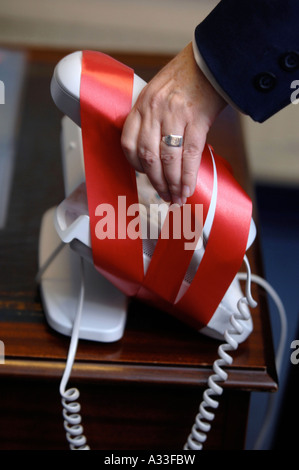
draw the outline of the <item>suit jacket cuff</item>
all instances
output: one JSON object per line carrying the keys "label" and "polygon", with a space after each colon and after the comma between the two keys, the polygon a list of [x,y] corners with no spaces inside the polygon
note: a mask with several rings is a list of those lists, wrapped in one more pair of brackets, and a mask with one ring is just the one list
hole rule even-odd
{"label": "suit jacket cuff", "polygon": [[201,55],[196,43],[195,37],[193,37],[193,41],[192,42],[194,58],[198,66],[201,70],[207,79],[216,91],[226,102],[239,111],[242,112],[242,110],[238,107],[221,87],[219,83],[218,83],[206,64],[202,56]]}
{"label": "suit jacket cuff", "polygon": [[299,1],[285,0],[283,2],[264,0],[221,0],[208,16],[196,28],[194,34],[194,56],[202,70],[217,90],[229,102],[256,121],[261,122],[266,120],[291,102],[291,84],[299,75]]}

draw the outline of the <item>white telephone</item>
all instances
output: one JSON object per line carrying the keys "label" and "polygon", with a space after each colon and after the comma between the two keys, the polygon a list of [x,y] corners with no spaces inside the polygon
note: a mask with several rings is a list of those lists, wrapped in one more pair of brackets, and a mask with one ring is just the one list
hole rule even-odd
{"label": "white telephone", "polygon": [[[38,275],[46,317],[50,325],[59,332],[72,337],[66,370],[61,382],[61,392],[65,414],[65,425],[70,447],[75,449],[88,448],[79,422],[73,422],[71,418],[76,412],[77,389],[66,390],[66,385],[75,356],[77,342],[79,338],[97,341],[115,341],[121,339],[125,329],[127,298],[98,273],[91,262],[90,228],[85,186],[85,179],[80,121],[80,85],[82,52],[75,52],[62,59],[56,66],[51,84],[52,97],[57,106],[65,115],[62,119],[62,133],[61,138],[65,193],[65,200],[57,207],[50,209],[43,217],[40,236],[39,257],[40,271]],[[250,268],[246,255],[244,259],[247,271],[246,295],[244,297],[237,276],[224,297],[210,323],[199,332],[226,341],[219,348],[220,359],[214,362],[214,374],[210,377],[196,421],[184,449],[200,450],[215,414],[207,411],[207,407],[217,408],[218,403],[211,395],[219,396],[222,392],[219,382],[226,380],[227,374],[222,367],[233,362],[228,352],[237,348],[239,343],[245,340],[252,331],[252,322],[249,308],[256,305],[250,294]],[[147,204],[155,196],[155,192],[142,176],[138,187],[139,195]],[[132,106],[146,83],[135,73]],[[256,237],[256,228],[252,220],[247,245],[248,249]],[[208,234],[213,220],[213,206],[203,231]],[[144,266],[148,265],[153,247],[144,249]],[[203,254],[199,251],[196,255],[200,258]],[[84,273],[85,278],[80,277]]]}
{"label": "white telephone", "polygon": [[[56,66],[51,84],[51,91],[53,99],[59,109],[66,115],[62,121],[62,146],[65,192],[66,197],[54,212],[55,236],[59,235],[59,239],[70,244],[91,260],[89,226],[89,219],[86,195],[84,184],[85,180],[81,130],[80,125],[80,85],[82,52],[75,52],[62,59]],[[242,296],[239,281],[235,278],[207,327],[201,329],[201,333],[221,339],[227,327],[231,311],[237,311],[237,303]],[[50,323],[61,331],[71,329],[59,324],[69,313],[68,302],[65,298],[65,293],[61,293],[64,297],[61,301],[65,310],[62,315],[57,309],[57,305],[52,307],[56,287],[51,291],[45,288],[46,276],[41,285],[44,294],[46,310]],[[145,206],[155,199],[155,192],[144,175],[140,175],[137,179],[139,199]],[[93,313],[90,328],[87,326],[89,309],[86,307],[84,316],[82,320],[85,330],[78,334],[86,339],[95,339],[95,331],[99,331],[95,325]],[[125,301],[119,293],[115,296],[119,301],[119,338],[123,331],[125,312]],[[133,106],[142,88],[147,84],[134,73],[134,81],[132,101]],[[243,342],[252,330],[252,322],[249,314],[248,319],[244,321],[242,333],[238,337],[238,342]],[[216,195],[214,191],[214,196],[204,229],[204,233],[208,233],[213,222]],[[148,243],[144,249],[144,265],[148,266],[154,246]],[[252,219],[247,245],[247,249],[252,245],[256,235],[256,227]],[[42,245],[40,251],[42,256],[41,265],[45,260],[49,252],[44,255],[43,249],[47,250],[50,244],[49,239]],[[97,300],[97,307],[106,301],[100,294]],[[61,273],[66,268],[67,263],[62,262],[58,269]],[[99,283],[99,274],[94,271],[95,282]],[[196,257],[201,258],[203,254],[200,250],[196,250]],[[66,276],[76,276],[76,270],[71,269],[71,273]],[[98,322],[99,326],[105,324],[102,317]],[[110,310],[105,319],[111,319]],[[106,280],[100,279],[104,283],[106,291]],[[103,340],[104,335],[98,337],[99,340]],[[187,281],[190,276],[190,270],[187,274]],[[101,311],[107,308],[106,302]],[[47,228],[45,233],[49,233],[51,229]],[[108,298],[114,298],[109,292]],[[116,308],[113,315],[116,320]],[[193,265],[197,265],[194,258]],[[55,277],[51,272],[51,279]],[[75,281],[71,280],[72,286]],[[118,339],[116,335],[113,339]]]}

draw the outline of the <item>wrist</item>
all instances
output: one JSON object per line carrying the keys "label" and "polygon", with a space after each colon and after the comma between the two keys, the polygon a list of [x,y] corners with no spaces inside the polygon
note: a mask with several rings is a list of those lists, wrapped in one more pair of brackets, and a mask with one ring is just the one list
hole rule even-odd
{"label": "wrist", "polygon": [[194,59],[198,67],[202,73],[214,89],[217,94],[224,100],[225,104],[229,104],[237,110],[242,112],[238,107],[229,97],[224,91],[219,84],[209,69],[200,52],[198,47],[194,35],[192,42],[192,47]]}

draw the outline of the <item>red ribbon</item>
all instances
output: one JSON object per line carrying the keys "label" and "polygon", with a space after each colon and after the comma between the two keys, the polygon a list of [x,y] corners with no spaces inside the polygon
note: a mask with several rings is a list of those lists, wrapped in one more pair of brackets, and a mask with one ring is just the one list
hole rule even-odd
{"label": "red ribbon", "polygon": [[[80,94],[81,112],[81,123],[86,182],[91,231],[91,241],[93,252],[93,260],[97,269],[129,296],[135,295],[143,278],[142,239],[131,240],[123,232],[121,222],[123,214],[118,212],[118,195],[126,196],[126,204],[130,205],[138,202],[135,172],[124,157],[120,143],[121,130],[125,119],[131,107],[134,74],[131,69],[103,54],[91,51],[83,51]],[[115,239],[108,237],[99,241],[96,234],[96,225],[98,221],[97,208],[102,202],[115,209]]]}
{"label": "red ribbon", "polygon": [[[124,214],[119,206],[119,196],[125,197],[126,207],[138,203],[138,198],[135,171],[129,164],[122,151],[120,141],[122,126],[131,108],[134,71],[104,54],[85,50],[82,57],[82,67],[80,97],[81,109],[81,122],[87,192],[90,219],[91,237],[94,265],[101,273],[128,296],[138,297],[172,313],[197,328],[207,324],[214,313],[240,267],[245,253],[250,226],[252,206],[249,198],[235,180],[223,159],[213,153],[217,174],[217,203],[212,227],[203,258],[189,288],[180,300],[176,299],[193,254],[193,250],[185,250],[185,243],[191,241],[184,237],[183,229],[181,238],[159,238],[147,272],[144,275],[142,239],[128,237],[122,220]],[[196,218],[196,204],[203,204],[203,221],[205,221],[210,204],[214,185],[213,161],[210,149],[207,145],[204,150],[199,170],[195,193],[187,202],[191,207],[192,221]],[[99,207],[103,208],[103,204],[107,204],[107,210],[112,207],[115,227],[115,239],[110,236],[99,240],[97,234],[97,225],[101,215],[103,221],[103,213],[99,213]]]}

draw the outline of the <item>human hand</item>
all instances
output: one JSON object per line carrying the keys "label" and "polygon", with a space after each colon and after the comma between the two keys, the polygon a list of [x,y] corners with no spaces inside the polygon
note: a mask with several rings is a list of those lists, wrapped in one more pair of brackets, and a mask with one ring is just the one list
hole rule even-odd
{"label": "human hand", "polygon": [[[141,92],[124,125],[121,138],[122,148],[128,160],[137,171],[145,173],[160,196],[166,201],[184,205],[187,198],[192,195],[195,189],[198,171],[207,133],[219,112],[225,107],[226,102],[215,90],[196,64],[191,42],[153,78]],[[183,136],[183,147],[171,147],[162,141],[162,136],[171,134]]]}

